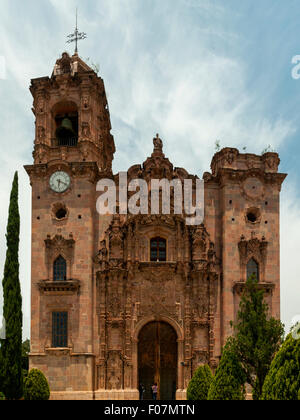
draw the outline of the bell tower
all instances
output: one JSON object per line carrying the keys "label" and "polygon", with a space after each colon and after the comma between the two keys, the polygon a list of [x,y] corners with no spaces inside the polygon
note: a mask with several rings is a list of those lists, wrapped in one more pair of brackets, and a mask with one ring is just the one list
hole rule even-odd
{"label": "bell tower", "polygon": [[95,359],[94,323],[95,317],[94,309],[95,289],[93,266],[93,257],[98,250],[99,225],[103,222],[96,211],[96,183],[101,177],[112,178],[112,163],[115,151],[114,139],[111,133],[110,117],[103,80],[75,52],[73,56],[63,53],[61,58],[57,60],[51,77],[44,77],[32,79],[30,88],[33,98],[33,112],[35,116],[35,135],[33,157],[34,161],[32,165],[25,166],[32,186],[32,239],[31,296],[31,341],[30,368],[38,368],[44,372],[50,384],[51,398],[58,399],[62,398],[93,399]]}
{"label": "bell tower", "polygon": [[110,132],[111,126],[108,105],[103,81],[76,53],[71,57],[65,52],[56,63],[51,77],[44,77],[32,80],[30,90],[34,98],[33,110],[36,120],[36,131],[34,151],[34,164],[41,164],[60,159],[64,161],[75,162],[95,161],[101,171],[110,171],[115,150],[114,139]]}

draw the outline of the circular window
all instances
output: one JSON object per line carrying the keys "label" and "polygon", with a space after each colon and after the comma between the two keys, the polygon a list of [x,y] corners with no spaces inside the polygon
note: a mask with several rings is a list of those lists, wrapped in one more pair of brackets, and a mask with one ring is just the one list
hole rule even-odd
{"label": "circular window", "polygon": [[259,223],[260,221],[261,216],[260,211],[258,208],[251,208],[247,210],[246,215],[246,221],[253,224],[255,223]]}
{"label": "circular window", "polygon": [[61,203],[55,203],[52,207],[52,215],[54,219],[60,221],[65,220],[68,216],[68,210],[65,204]]}
{"label": "circular window", "polygon": [[56,218],[60,220],[66,218],[67,212],[65,208],[63,208],[59,209],[56,213]]}

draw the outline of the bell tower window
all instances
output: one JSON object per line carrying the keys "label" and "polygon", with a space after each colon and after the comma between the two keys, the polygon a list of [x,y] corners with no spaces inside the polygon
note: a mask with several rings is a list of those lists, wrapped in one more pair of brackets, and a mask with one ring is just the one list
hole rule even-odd
{"label": "bell tower window", "polygon": [[67,275],[67,264],[65,259],[61,256],[59,256],[55,261],[53,265],[53,280],[55,281],[59,281],[61,282],[66,281]]}
{"label": "bell tower window", "polygon": [[53,126],[54,146],[63,147],[61,146],[72,147],[77,146],[78,142],[78,109],[76,104],[72,102],[63,102],[55,105],[52,111],[53,119]]}
{"label": "bell tower window", "polygon": [[165,262],[166,260],[166,240],[162,238],[158,237],[151,239],[150,244],[150,256],[151,262]]}
{"label": "bell tower window", "polygon": [[250,259],[247,265],[247,279],[248,279],[253,275],[255,276],[258,281],[259,281],[259,266],[257,262],[252,258],[253,259]]}

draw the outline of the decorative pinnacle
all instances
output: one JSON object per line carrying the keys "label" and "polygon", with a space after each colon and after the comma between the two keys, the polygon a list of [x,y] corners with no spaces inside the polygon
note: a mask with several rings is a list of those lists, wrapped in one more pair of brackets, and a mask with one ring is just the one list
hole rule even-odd
{"label": "decorative pinnacle", "polygon": [[67,43],[70,43],[75,42],[75,54],[79,53],[78,52],[78,42],[79,40],[83,40],[87,38],[87,34],[83,32],[79,32],[78,27],[78,10],[76,7],[76,27],[74,33],[68,35],[69,40],[67,40]]}

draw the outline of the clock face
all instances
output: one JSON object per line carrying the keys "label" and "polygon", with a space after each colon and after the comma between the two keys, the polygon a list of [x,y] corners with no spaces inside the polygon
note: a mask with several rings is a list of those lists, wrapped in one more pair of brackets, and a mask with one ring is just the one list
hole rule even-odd
{"label": "clock face", "polygon": [[70,176],[65,172],[61,171],[58,171],[51,175],[49,183],[51,188],[51,189],[56,192],[61,193],[65,192],[70,186],[71,182]]}

